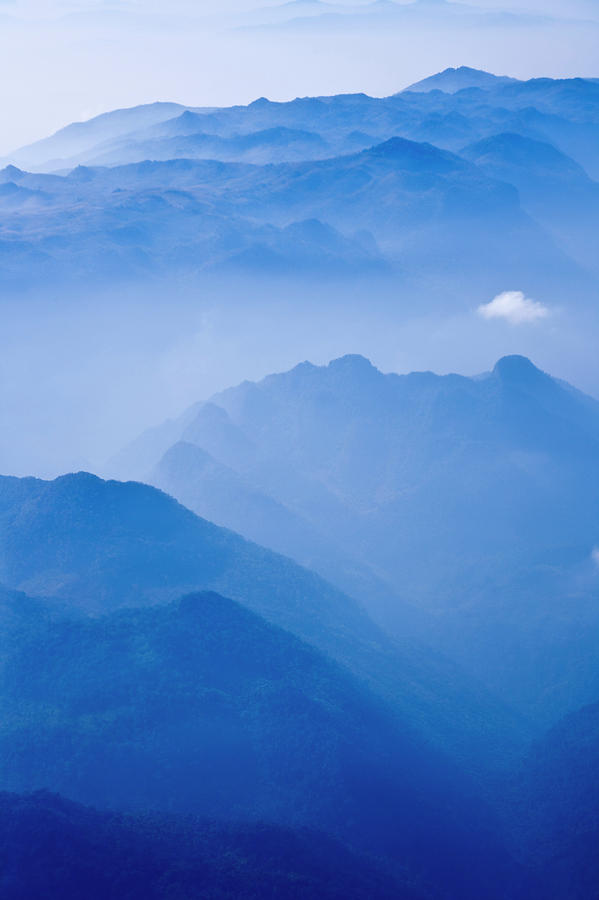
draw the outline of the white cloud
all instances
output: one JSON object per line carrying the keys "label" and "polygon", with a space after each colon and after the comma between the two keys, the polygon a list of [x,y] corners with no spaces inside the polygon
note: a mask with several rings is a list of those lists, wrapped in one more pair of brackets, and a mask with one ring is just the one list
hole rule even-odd
{"label": "white cloud", "polygon": [[595,547],[591,553],[591,557],[593,561],[599,569],[599,547]]}
{"label": "white cloud", "polygon": [[478,307],[477,311],[479,315],[486,319],[502,319],[513,325],[517,325],[536,322],[549,316],[550,312],[548,308],[538,301],[526,297],[522,291],[507,291],[499,294],[491,301]]}

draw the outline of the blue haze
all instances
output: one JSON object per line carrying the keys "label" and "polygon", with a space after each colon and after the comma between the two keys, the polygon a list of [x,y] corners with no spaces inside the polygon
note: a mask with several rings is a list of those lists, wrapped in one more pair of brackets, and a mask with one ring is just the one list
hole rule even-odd
{"label": "blue haze", "polygon": [[[43,34],[50,70],[31,109],[21,106],[28,79],[18,80],[7,108],[8,131],[33,139],[82,97],[99,111],[7,154],[0,167],[0,884],[2,899],[180,900],[367,900],[596,900],[599,890],[597,760],[599,753],[599,379],[598,361],[599,85],[590,51],[597,34],[596,3],[471,6],[437,0],[345,6],[304,1],[258,10],[238,7],[204,15],[182,0],[166,16],[160,4],[58,6],[52,11],[26,0],[6,6],[0,48],[15,44],[0,65],[10,67],[25,31],[34,57]],[[388,74],[388,54],[400,30],[420,60]],[[219,59],[232,69],[229,84],[188,83],[190,47],[198,80]],[[309,47],[314,54],[334,40],[337,51],[309,70],[301,96],[292,101]],[[42,118],[34,107],[65,78],[72,87]],[[278,99],[253,98],[281,72]],[[497,64],[498,76],[480,69],[479,56]],[[93,48],[76,80],[71,64]],[[502,64],[518,48],[530,49],[510,66]],[[420,71],[430,54],[441,71]],[[155,73],[140,91],[149,58]],[[246,55],[269,49],[251,68]]]}

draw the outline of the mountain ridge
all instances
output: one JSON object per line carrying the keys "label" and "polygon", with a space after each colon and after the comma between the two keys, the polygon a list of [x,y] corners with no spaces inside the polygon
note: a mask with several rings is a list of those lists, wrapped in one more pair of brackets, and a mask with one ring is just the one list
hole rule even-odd
{"label": "mountain ridge", "polygon": [[105,482],[89,473],[61,477],[53,482],[0,478],[0,582],[33,595],[53,597],[91,616],[128,606],[151,608],[195,590],[214,590],[244,605],[271,624],[278,626],[345,666],[399,713],[402,707],[433,744],[438,741],[455,747],[456,757],[471,757],[475,744],[492,741],[490,724],[482,719],[471,734],[467,709],[456,712],[455,702],[460,693],[467,698],[466,705],[493,707],[492,716],[504,721],[505,746],[493,758],[498,765],[517,750],[528,727],[525,721],[500,704],[496,707],[477,684],[471,684],[451,662],[411,641],[393,642],[372,621],[358,603],[298,564],[199,518],[162,492],[141,483]]}
{"label": "mountain ridge", "polygon": [[455,68],[448,68],[441,72],[410,85],[401,92],[425,92],[433,90],[439,90],[449,93],[455,93],[460,90],[474,87],[478,88],[495,87],[519,81],[517,79],[507,76],[498,76],[488,72],[466,66],[462,66]]}
{"label": "mountain ridge", "polygon": [[[455,656],[496,692],[536,717],[540,728],[577,703],[591,698],[599,673],[593,661],[592,645],[599,623],[592,599],[597,576],[590,556],[598,541],[593,497],[599,497],[599,474],[594,463],[599,449],[599,403],[534,366],[527,357],[503,356],[491,371],[473,378],[429,373],[382,374],[363,357],[352,354],[320,367],[304,362],[290,371],[223,391],[179,426],[177,438],[197,447],[238,476],[238,483],[222,479],[215,468],[178,470],[173,458],[147,477],[198,510],[257,534],[267,543],[287,539],[286,552],[299,561],[308,562],[308,545],[295,536],[282,516],[274,536],[261,524],[266,502],[276,503],[313,531],[313,541],[322,532],[360,565],[379,576],[392,592],[377,599],[371,588],[359,589],[359,596],[376,620],[393,631],[393,592],[433,618],[422,622],[427,634],[434,632],[448,655]],[[328,579],[346,585],[339,557],[335,557],[327,537]],[[534,583],[545,595],[544,618],[541,622],[535,607]],[[504,670],[504,656],[515,654],[510,672]],[[241,483],[259,502],[237,492]],[[503,649],[489,635],[502,631]],[[245,518],[233,518],[245,502]],[[534,668],[527,662],[532,653],[538,661]],[[579,613],[567,615],[568,602]]]}

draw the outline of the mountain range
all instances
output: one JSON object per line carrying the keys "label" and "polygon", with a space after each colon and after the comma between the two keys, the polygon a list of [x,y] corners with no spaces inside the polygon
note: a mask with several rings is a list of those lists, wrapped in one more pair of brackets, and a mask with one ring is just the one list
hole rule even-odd
{"label": "mountain range", "polygon": [[[4,599],[2,718],[3,785],[15,792],[44,787],[83,802],[116,810],[159,810],[228,822],[270,822],[292,828],[319,828],[363,852],[386,859],[397,876],[404,870],[438,894],[448,879],[468,897],[480,891],[499,898],[491,872],[505,871],[505,878],[514,877],[497,825],[458,770],[416,737],[349,674],[310,647],[220,595],[202,593],[188,596],[172,604],[123,611],[98,618],[62,616],[19,595]],[[436,867],[428,862],[432,835],[438,835]]]}
{"label": "mountain range", "polygon": [[293,31],[332,31],[339,33],[361,29],[405,28],[413,31],[438,29],[455,30],[467,27],[484,30],[490,28],[529,28],[533,26],[544,26],[573,24],[571,20],[547,14],[536,13],[515,7],[505,9],[469,4],[452,0],[412,0],[408,2],[397,2],[393,0],[375,0],[359,4],[328,3],[311,0],[294,0],[283,4],[256,11],[248,17],[244,27]]}
{"label": "mountain range", "polygon": [[[86,122],[74,123],[42,141],[15,151],[3,162],[47,172],[91,163],[112,152],[112,165],[154,157],[142,155],[145,141],[151,149],[153,140],[206,134],[223,139],[250,135],[274,129],[273,136],[280,139],[278,128],[294,129],[319,136],[333,156],[355,132],[363,133],[364,148],[396,136],[416,140],[423,127],[430,128],[429,140],[443,149],[458,150],[468,142],[508,130],[534,138],[544,137],[564,152],[572,154],[596,173],[599,165],[589,140],[596,132],[599,83],[596,79],[564,79],[536,78],[524,81],[461,66],[429,77],[387,98],[376,98],[361,94],[298,98],[289,102],[272,102],[262,98],[248,105],[225,108],[194,108],[172,103],[158,103],[107,113]],[[463,129],[453,137],[446,129],[452,124]],[[312,151],[320,154],[322,145],[315,140]],[[199,144],[198,158],[205,157]],[[241,143],[238,152],[245,152]]]}
{"label": "mountain range", "polygon": [[[362,94],[307,98],[279,104],[262,98],[245,107],[203,110],[163,103],[110,113],[66,128],[49,138],[12,154],[0,175],[3,222],[0,238],[5,290],[49,283],[75,286],[91,274],[99,285],[180,273],[189,278],[209,272],[244,272],[256,275],[377,275],[428,295],[435,286],[465,294],[497,292],[508,282],[553,297],[567,288],[572,303],[588,298],[596,290],[595,214],[599,162],[595,152],[599,123],[599,84],[585,79],[521,81],[464,68],[446,71],[389,98],[372,98]],[[552,188],[540,197],[539,186],[547,176]],[[463,279],[463,260],[469,258],[469,278]],[[535,165],[543,157],[543,172]]]}
{"label": "mountain range", "polygon": [[[321,368],[305,363],[290,372],[228,390],[140,440],[114,463],[153,465],[154,482],[166,472],[198,512],[236,513],[235,528],[279,535],[299,557],[319,544],[332,580],[352,582],[346,566],[354,561],[358,601],[300,564],[205,520],[153,486],[74,473],[52,481],[0,477],[0,725],[2,807],[21,843],[18,855],[9,854],[7,890],[30,892],[43,876],[57,895],[76,878],[90,879],[101,853],[104,885],[145,884],[148,897],[169,879],[181,896],[216,877],[226,897],[243,896],[234,878],[265,877],[282,896],[295,896],[288,880],[336,896],[318,846],[355,871],[357,899],[368,877],[371,897],[402,896],[433,900],[570,896],[589,900],[596,876],[592,853],[597,827],[594,781],[597,678],[596,458],[599,424],[596,402],[519,357],[506,357],[483,376],[384,375],[363,358],[350,355]],[[67,844],[51,844],[77,831],[78,863],[69,865]],[[265,840],[283,856],[274,868],[262,855]],[[36,847],[37,866],[23,868],[24,846]],[[70,866],[45,874],[49,857]],[[131,869],[121,870],[119,847],[127,849]],[[378,600],[367,586],[379,579]]]}
{"label": "mountain range", "polygon": [[[593,385],[597,328],[599,201],[599,79],[519,79],[461,66],[440,72],[388,97],[342,94],[220,108],[163,102],[105,113],[12,153],[0,170],[1,423],[3,471],[49,478],[0,476],[0,897],[12,900],[72,897],[179,900],[313,897],[325,900],[597,900],[599,704],[599,402],[572,385]],[[358,28],[432,25],[537,26],[546,19],[434,0],[353,6],[296,0],[248,15],[245,25],[301,35],[334,28],[351,41]],[[135,21],[135,10],[97,9],[91,20]]]}
{"label": "mountain range", "polygon": [[[100,852],[104,867],[99,885],[136,883],[158,892],[167,876],[183,892],[215,877],[237,897],[235,871],[247,886],[248,868],[294,897],[288,878],[337,897],[316,847],[328,846],[329,860],[345,858],[359,899],[363,878],[372,878],[369,896],[432,898],[567,896],[588,900],[596,877],[591,849],[596,835],[596,806],[593,796],[596,706],[584,709],[571,664],[574,654],[586,669],[587,693],[597,695],[594,625],[580,614],[583,588],[594,594],[588,572],[575,609],[570,594],[558,608],[562,647],[556,652],[556,630],[545,592],[540,631],[515,593],[497,609],[484,591],[437,589],[437,605],[423,619],[397,600],[392,613],[407,624],[403,641],[386,636],[354,601],[306,569],[198,517],[155,488],[133,482],[107,482],[83,473],[50,481],[0,478],[0,614],[1,742],[2,808],[22,849],[5,866],[8,896],[21,896],[43,876],[58,896],[69,878],[90,879]],[[245,457],[255,476],[260,447],[274,448],[260,471],[291,496],[301,488],[304,522],[316,500],[326,535],[336,504],[322,505],[328,471],[346,519],[386,496],[399,474],[408,495],[434,474],[433,459],[459,494],[461,470],[483,464],[469,488],[479,490],[494,446],[513,464],[555,460],[571,489],[570,460],[591,465],[598,433],[595,402],[516,357],[500,361],[493,372],[477,379],[431,375],[383,376],[364,359],[349,357],[322,368],[306,365],[258,385],[247,383],[186,414],[188,449],[202,436],[233,458]],[[469,626],[473,613],[495,635],[504,658],[504,706],[484,687],[485,673],[459,668],[413,637],[419,627],[434,637],[434,618],[451,598],[442,630],[457,622],[467,654],[482,640]],[[513,683],[530,677],[518,648],[534,641],[537,678],[553,698],[552,715],[568,704],[570,713],[543,735],[544,712],[532,726],[507,707],[523,705]],[[505,552],[522,538],[491,508],[496,520],[489,538]],[[521,562],[537,616],[543,579],[526,554]],[[78,864],[68,863],[67,843],[50,843],[50,829],[58,841],[77,830]],[[531,552],[542,552],[556,526],[550,512]],[[386,418],[384,466],[377,448],[376,416]],[[436,503],[450,514],[452,532],[465,528],[435,486]],[[569,686],[558,703],[542,657],[552,660],[551,677]],[[284,857],[274,869],[261,854],[265,839]],[[480,577],[487,582],[499,576],[479,548]],[[23,866],[23,847],[36,847],[37,866]],[[211,497],[217,503],[223,473],[217,464]],[[126,847],[131,866],[123,871],[115,847]],[[523,498],[548,511],[549,495]],[[46,873],[49,857],[69,865]],[[420,565],[434,571],[436,563],[430,553]],[[460,450],[450,436],[457,427],[462,435]],[[474,528],[483,531],[468,495]],[[311,834],[316,827],[327,833],[324,843]],[[73,801],[99,807],[102,813],[75,806]],[[527,737],[536,730],[538,737],[526,753]],[[393,423],[390,409],[401,411],[401,421]],[[153,452],[165,436],[153,433]],[[526,477],[515,486],[525,496]],[[573,562],[561,553],[562,569]]]}
{"label": "mountain range", "polygon": [[309,894],[329,900],[343,900],[350,895],[358,900],[390,900],[400,894],[408,900],[422,896],[408,885],[381,872],[377,866],[322,833],[250,823],[235,826],[196,820],[177,820],[171,816],[135,817],[87,808],[45,791],[22,796],[8,793],[0,794],[0,860],[2,868],[2,890],[5,900],[39,897],[55,900],[83,894],[90,900],[127,896],[131,900],[157,900],[168,895],[187,900],[258,900],[266,893],[289,900],[299,900]]}
{"label": "mountain range", "polygon": [[[412,640],[394,641],[381,631],[358,603],[305,568],[198,517],[161,492],[140,483],[105,482],[83,473],[48,482],[32,479],[0,478],[0,542],[2,549],[0,583],[36,596],[50,598],[92,616],[126,607],[137,607],[174,601],[192,590],[217,591],[249,607],[253,612],[307,642],[349,669],[407,721],[416,722],[425,739],[476,769],[476,759],[499,769],[521,748],[528,731],[525,723],[461,673],[460,668]],[[496,734],[499,729],[505,739],[498,746]]]}
{"label": "mountain range", "polygon": [[519,80],[508,76],[498,76],[491,73],[479,70],[466,66],[461,66],[457,68],[449,68],[439,73],[416,82],[405,89],[409,92],[422,92],[439,91],[451,94],[471,88],[485,90],[516,82]]}
{"label": "mountain range", "polygon": [[[202,514],[316,568],[345,590],[358,596],[383,626],[401,634],[406,627],[418,631],[416,608],[427,636],[508,702],[545,724],[595,697],[599,688],[595,649],[599,625],[595,599],[599,576],[592,554],[599,541],[595,514],[599,495],[599,407],[595,401],[542,372],[524,357],[506,357],[479,379],[418,373],[405,376],[384,375],[363,358],[350,355],[322,368],[306,363],[289,372],[230,389],[134,443],[110,464],[116,475],[147,479]],[[540,592],[544,599],[542,614],[537,604]]]}

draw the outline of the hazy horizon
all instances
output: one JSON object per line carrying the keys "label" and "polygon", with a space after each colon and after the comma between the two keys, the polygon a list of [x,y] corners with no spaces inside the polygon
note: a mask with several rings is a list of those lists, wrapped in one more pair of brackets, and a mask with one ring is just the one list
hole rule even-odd
{"label": "hazy horizon", "polygon": [[[348,17],[331,11],[368,8],[368,3],[329,4],[321,25],[315,16],[302,19],[304,6],[261,2],[188,4],[83,2],[52,4],[36,0],[6,0],[0,4],[0,65],[4,126],[0,141],[1,156],[70,124],[115,109],[159,101],[172,101],[195,106],[246,104],[263,95],[273,100],[289,100],[295,97],[361,92],[376,96],[387,96],[426,76],[450,66],[466,65],[517,77],[599,77],[596,59],[599,7],[595,0],[541,4],[537,0],[467,4],[428,0],[396,5],[417,10],[409,20],[383,21],[375,14],[362,15],[359,28],[348,27]],[[282,9],[285,20],[298,9],[297,22],[272,24],[271,9]],[[510,15],[497,18],[499,9]]]}

